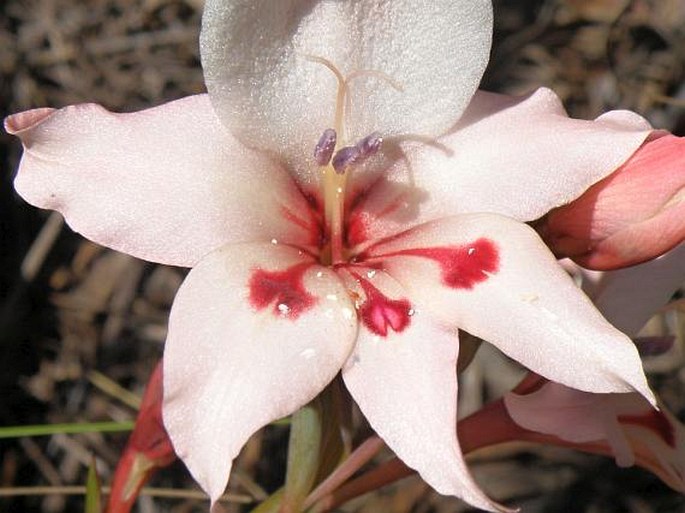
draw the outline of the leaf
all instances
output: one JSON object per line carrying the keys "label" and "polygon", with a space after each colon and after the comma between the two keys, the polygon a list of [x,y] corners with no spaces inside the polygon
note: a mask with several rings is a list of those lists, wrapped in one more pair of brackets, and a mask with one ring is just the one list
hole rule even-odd
{"label": "leaf", "polygon": [[85,513],[102,513],[102,496],[100,479],[97,473],[95,459],[92,457],[88,471],[86,487],[85,506]]}
{"label": "leaf", "polygon": [[322,412],[323,408],[321,398],[317,398],[294,414],[292,418],[291,425],[285,486],[280,511],[282,513],[299,513],[303,502],[314,485],[321,459],[321,448],[323,417]]}
{"label": "leaf", "polygon": [[351,452],[351,405],[349,395],[342,389],[340,380],[336,378],[322,394],[322,419],[321,461],[315,484],[317,485],[330,475]]}
{"label": "leaf", "polygon": [[276,513],[280,510],[284,489],[280,487],[279,489],[262,502],[256,508],[252,509],[250,513]]}

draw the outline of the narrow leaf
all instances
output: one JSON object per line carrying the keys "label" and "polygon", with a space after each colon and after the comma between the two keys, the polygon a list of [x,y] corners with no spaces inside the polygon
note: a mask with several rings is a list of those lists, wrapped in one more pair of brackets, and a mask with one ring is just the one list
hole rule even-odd
{"label": "narrow leaf", "polygon": [[321,460],[315,484],[317,485],[329,476],[338,466],[342,461],[348,457],[351,451],[351,411],[352,407],[349,396],[341,386],[340,380],[336,379],[324,391],[321,396],[322,408],[322,419]]}
{"label": "narrow leaf", "polygon": [[100,480],[96,468],[95,459],[93,458],[89,467],[88,471],[86,487],[85,506],[85,513],[102,513],[101,500],[102,497]]}
{"label": "narrow leaf", "polygon": [[286,478],[280,513],[300,513],[302,504],[314,485],[320,462],[322,430],[322,407],[320,399],[316,399],[293,415],[291,423]]}
{"label": "narrow leaf", "polygon": [[257,507],[252,509],[250,513],[278,513],[279,509],[280,509],[283,496],[284,489],[280,488],[261,503]]}

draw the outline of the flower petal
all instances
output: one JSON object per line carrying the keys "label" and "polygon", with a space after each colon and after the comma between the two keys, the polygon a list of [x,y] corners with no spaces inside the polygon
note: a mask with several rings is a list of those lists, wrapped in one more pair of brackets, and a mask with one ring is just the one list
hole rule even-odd
{"label": "flower petal", "polygon": [[291,413],[315,397],[337,373],[350,353],[357,331],[354,308],[334,271],[317,265],[312,258],[291,247],[276,245],[228,245],[206,257],[189,274],[179,291],[171,311],[168,336],[164,358],[164,421],[177,453],[214,502],[224,492],[233,460],[249,437],[265,424]]}
{"label": "flower petal", "polygon": [[[427,483],[440,493],[458,496],[476,507],[490,511],[500,511],[504,509],[492,501],[482,492],[469,473],[461,452],[454,427],[456,421],[457,393],[456,365],[458,352],[458,337],[456,331],[442,329],[433,323],[425,313],[412,310],[406,324],[398,323],[383,335],[378,333],[373,324],[369,326],[364,311],[369,305],[383,308],[381,296],[389,298],[384,301],[405,302],[405,308],[411,307],[402,288],[385,273],[372,270],[357,277],[353,276],[346,281],[349,290],[356,290],[363,299],[359,311],[362,319],[356,348],[343,368],[343,377],[347,387],[372,427],[401,460],[416,470]],[[376,292],[364,294],[372,286]]]}
{"label": "flower petal", "polygon": [[586,291],[602,314],[616,327],[630,336],[634,336],[657,310],[667,303],[685,281],[685,242],[657,259],[629,268],[593,274],[594,283],[587,283]]}
{"label": "flower petal", "polygon": [[[489,56],[492,25],[492,10],[489,0],[441,0],[430,2],[359,0],[349,2],[298,0],[208,0],[205,5],[201,42],[202,61],[208,90],[220,118],[244,143],[277,152],[299,168],[303,164],[313,165],[312,151],[322,132],[334,126],[338,83],[329,69],[307,58],[313,56],[330,60],[349,81],[349,110],[346,114],[344,140],[354,141],[375,131],[387,136],[408,133],[437,136],[454,124],[467,105],[479,82]],[[402,90],[396,89],[378,73],[389,76]]]}
{"label": "flower petal", "polygon": [[556,383],[547,383],[532,393],[521,395],[511,392],[504,397],[504,403],[511,418],[524,429],[557,437],[572,447],[612,454],[619,466],[630,466],[637,463],[653,472],[670,486],[679,491],[685,491],[685,430],[680,422],[664,408],[656,410],[638,394],[592,394],[572,389]]}
{"label": "flower petal", "polygon": [[[548,382],[538,390],[526,395],[510,393],[503,397],[506,407],[513,420],[520,426],[532,431],[553,435],[570,442],[581,443],[606,439],[612,446],[619,466],[630,466],[634,464],[634,456],[620,428],[617,417],[619,413],[615,409],[616,403],[609,398],[620,396],[616,394],[595,394],[576,390],[556,383]],[[620,394],[639,399],[638,394]],[[641,403],[652,409],[643,399]]]}
{"label": "flower petal", "polygon": [[650,400],[655,400],[645,380],[638,354],[631,340],[610,325],[573,283],[532,229],[509,218],[491,214],[469,214],[425,224],[395,237],[372,245],[359,255],[358,259],[383,268],[406,288],[417,305],[453,328],[459,328],[492,343],[533,371],[574,388],[597,392],[616,392],[637,391]]}
{"label": "flower petal", "polygon": [[503,214],[525,222],[537,219],[553,208],[569,202],[579,196],[594,183],[611,173],[630,157],[650,134],[651,129],[645,120],[635,114],[623,111],[608,112],[592,122],[568,118],[557,96],[549,89],[540,89],[531,95],[520,98],[484,92],[478,92],[454,130],[434,144],[407,144],[402,148],[405,159],[400,159],[375,182],[358,201],[353,215],[366,225],[365,234],[371,238],[386,236],[413,225],[451,215],[474,212],[489,212]]}
{"label": "flower petal", "polygon": [[59,110],[37,109],[10,116],[4,121],[7,131],[21,138],[25,151],[15,183],[16,190],[34,206],[59,210],[73,229],[96,242],[144,259],[175,265],[191,266],[205,254],[228,242],[267,241],[274,237],[304,244],[318,236],[318,228],[310,208],[286,172],[262,155],[244,147],[221,126],[213,112],[207,95],[198,95],[132,114],[113,114],[96,105],[78,105]]}

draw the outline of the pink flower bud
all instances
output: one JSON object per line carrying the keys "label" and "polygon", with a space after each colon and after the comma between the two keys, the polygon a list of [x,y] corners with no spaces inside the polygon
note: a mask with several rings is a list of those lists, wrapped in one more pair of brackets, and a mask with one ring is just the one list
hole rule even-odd
{"label": "pink flower bud", "polygon": [[602,270],[625,267],[652,259],[673,248],[685,239],[685,138],[667,135],[646,143],[627,161],[611,175],[591,187],[581,196],[571,203],[550,212],[538,227],[539,232],[558,257],[570,257],[584,267]]}
{"label": "pink flower bud", "polygon": [[139,414],[133,431],[115,471],[112,487],[107,507],[107,513],[129,513],[141,488],[150,478],[157,469],[170,465],[176,458],[171,442],[163,425],[162,418],[162,365],[160,361],[152,373],[144,394]]}

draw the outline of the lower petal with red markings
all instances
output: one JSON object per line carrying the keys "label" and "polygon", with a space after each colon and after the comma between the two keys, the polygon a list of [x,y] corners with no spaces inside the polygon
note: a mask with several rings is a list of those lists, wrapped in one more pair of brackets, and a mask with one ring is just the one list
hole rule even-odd
{"label": "lower petal with red markings", "polygon": [[347,293],[334,271],[321,266],[307,253],[288,246],[268,244],[228,245],[207,256],[191,271],[180,289],[172,308],[164,359],[164,421],[177,453],[214,502],[222,494],[227,483],[232,461],[250,436],[264,425],[290,414],[314,398],[336,375],[351,352],[357,332],[356,313]]}

